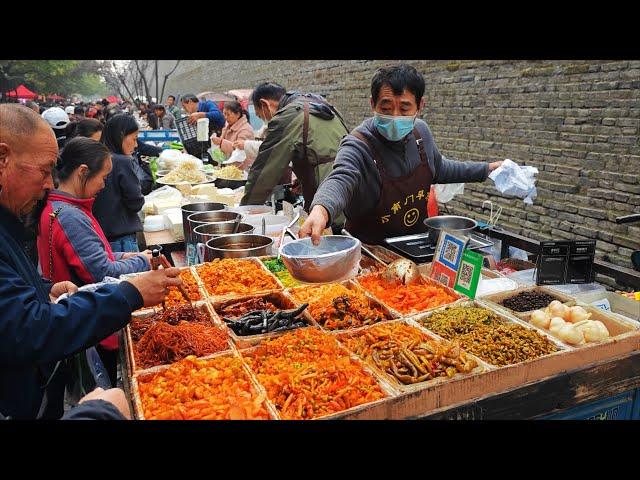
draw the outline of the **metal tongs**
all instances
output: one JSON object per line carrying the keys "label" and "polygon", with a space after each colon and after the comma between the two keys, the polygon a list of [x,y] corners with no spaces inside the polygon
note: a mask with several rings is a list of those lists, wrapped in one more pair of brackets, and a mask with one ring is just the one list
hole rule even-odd
{"label": "metal tongs", "polygon": [[[153,270],[157,270],[161,265],[165,268],[172,268],[172,266],[165,256],[160,254],[160,249],[152,249],[152,260],[151,264]],[[193,310],[194,307],[188,293],[182,284],[176,288],[178,288],[183,297]],[[165,302],[163,299],[162,304],[163,310],[166,310]]]}
{"label": "metal tongs", "polygon": [[296,237],[290,229],[298,220],[300,217],[300,213],[298,212],[297,211],[292,221],[282,229],[282,230],[279,241],[278,252],[277,259],[280,259],[280,249],[281,249],[285,234],[289,234],[295,241]]}
{"label": "metal tongs", "polygon": [[482,204],[482,209],[484,209],[486,204],[488,204],[490,208],[490,214],[488,223],[481,229],[491,229],[496,227],[499,218],[502,212],[502,206],[498,205],[494,214],[493,202],[489,200],[485,200]]}

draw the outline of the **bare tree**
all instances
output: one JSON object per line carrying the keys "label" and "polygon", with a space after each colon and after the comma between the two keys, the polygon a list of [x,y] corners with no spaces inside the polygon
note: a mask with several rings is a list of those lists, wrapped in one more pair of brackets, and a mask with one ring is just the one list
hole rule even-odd
{"label": "bare tree", "polygon": [[166,83],[169,77],[174,73],[181,61],[182,60],[177,60],[175,65],[172,70],[165,75],[164,76],[163,85],[162,83],[162,88],[158,101],[160,101],[164,98],[164,94]]}
{"label": "bare tree", "polygon": [[147,78],[147,72],[150,62],[147,60],[134,60],[135,65],[138,72],[140,76],[140,80],[142,83],[147,101],[147,103],[152,103],[152,97],[150,91],[149,85],[149,81]]}
{"label": "bare tree", "polygon": [[[154,64],[149,60],[133,60],[126,62],[106,61],[102,62],[100,72],[106,82],[124,98],[123,92],[132,100],[137,100],[144,97],[148,103],[152,103],[151,86],[155,85],[157,91],[159,82],[154,73],[154,69],[150,67]],[[181,61],[179,59],[172,69],[163,76],[162,89],[157,95],[156,102],[161,102],[164,97],[165,87],[169,78],[177,69]]]}

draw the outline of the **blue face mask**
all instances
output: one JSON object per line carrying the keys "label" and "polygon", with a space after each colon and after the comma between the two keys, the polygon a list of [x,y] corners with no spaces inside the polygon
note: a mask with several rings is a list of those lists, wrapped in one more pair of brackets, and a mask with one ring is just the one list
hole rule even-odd
{"label": "blue face mask", "polygon": [[399,141],[406,137],[413,129],[416,116],[394,116],[375,113],[374,120],[374,124],[380,134],[390,141]]}

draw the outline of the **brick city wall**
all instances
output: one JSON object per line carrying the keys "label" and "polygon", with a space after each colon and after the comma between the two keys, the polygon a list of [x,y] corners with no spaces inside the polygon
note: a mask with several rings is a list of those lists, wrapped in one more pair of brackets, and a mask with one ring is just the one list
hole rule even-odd
{"label": "brick city wall", "polygon": [[[466,184],[464,196],[456,198],[447,205],[450,212],[487,219],[488,211],[481,208],[483,200],[490,199],[504,208],[499,224],[509,230],[537,239],[597,239],[598,257],[629,268],[631,251],[640,248],[640,225],[615,225],[615,217],[640,211],[640,61],[456,61],[409,61],[425,75],[427,85],[424,118],[430,126],[440,151],[449,158],[460,160],[494,161],[509,158],[520,164],[538,167],[538,197],[532,206],[525,206],[522,200],[502,197],[489,181],[482,184]],[[368,101],[371,76],[378,66],[393,63],[387,61],[183,61],[168,83],[166,93],[180,93],[247,88],[266,80],[278,81],[287,88],[324,94],[342,113],[353,127],[371,114]],[[163,62],[172,68],[174,62]]]}

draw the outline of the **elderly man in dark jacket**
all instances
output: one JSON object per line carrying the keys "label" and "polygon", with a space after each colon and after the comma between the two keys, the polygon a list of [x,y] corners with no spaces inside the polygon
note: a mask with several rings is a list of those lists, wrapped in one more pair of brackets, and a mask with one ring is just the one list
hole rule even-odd
{"label": "elderly man in dark jacket", "polygon": [[[135,279],[114,285],[106,285],[93,292],[77,292],[76,286],[70,282],[50,283],[43,281],[21,247],[25,239],[24,218],[53,186],[52,171],[56,163],[58,151],[55,137],[48,125],[32,110],[20,105],[2,104],[0,108],[0,243],[3,247],[0,251],[0,411],[5,416],[20,419],[47,418],[60,418],[63,412],[64,378],[60,373],[65,359],[96,344],[125,326],[134,310],[161,302],[168,291],[169,286],[181,284],[178,269],[159,270],[146,273]],[[52,303],[63,293],[74,294],[56,304]]]}

